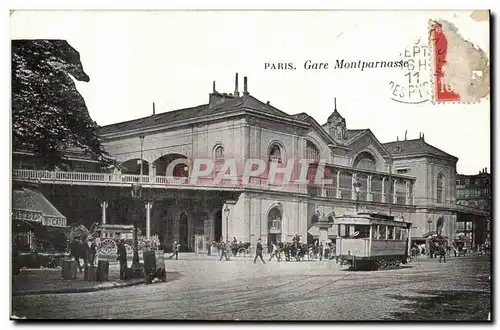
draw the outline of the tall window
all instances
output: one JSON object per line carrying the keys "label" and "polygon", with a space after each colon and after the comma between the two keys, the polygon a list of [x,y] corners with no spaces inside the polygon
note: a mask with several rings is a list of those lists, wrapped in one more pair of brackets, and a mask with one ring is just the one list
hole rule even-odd
{"label": "tall window", "polygon": [[437,195],[436,193],[437,199],[437,203],[443,203],[443,179],[444,181],[443,175],[444,174],[440,173],[437,178]]}
{"label": "tall window", "polygon": [[319,162],[320,160],[320,152],[316,145],[310,141],[307,141],[306,152],[306,158],[313,161],[314,162]]}
{"label": "tall window", "polygon": [[215,157],[216,159],[220,159],[224,158],[224,148],[221,146],[217,146],[215,149]]}
{"label": "tall window", "polygon": [[268,218],[268,229],[273,229],[277,231],[281,231],[281,226],[282,216],[280,211],[276,206],[269,211]]}
{"label": "tall window", "polygon": [[279,145],[275,144],[273,144],[270,149],[269,156],[269,161],[275,161],[279,163],[283,162],[282,161],[282,158],[281,149]]}

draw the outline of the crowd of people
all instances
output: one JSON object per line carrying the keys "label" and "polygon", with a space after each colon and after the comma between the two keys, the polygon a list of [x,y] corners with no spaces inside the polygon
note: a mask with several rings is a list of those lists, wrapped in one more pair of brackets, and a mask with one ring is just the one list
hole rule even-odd
{"label": "crowd of people", "polygon": [[[335,242],[330,241],[324,242],[315,241],[309,244],[300,242],[300,238],[297,233],[293,238],[291,242],[274,241],[268,242],[268,251],[269,257],[267,261],[269,262],[275,259],[279,262],[283,260],[289,261],[293,259],[298,260],[303,260],[306,258],[309,260],[329,260],[335,258],[336,247]],[[236,256],[241,255],[245,256],[251,254],[249,242],[243,243],[235,238],[231,241],[222,241],[213,245],[217,248],[217,255],[220,261],[225,260],[230,260],[231,256]],[[265,262],[263,257],[264,249],[261,239],[258,239],[255,249],[255,253],[254,264],[259,258],[264,264]]]}

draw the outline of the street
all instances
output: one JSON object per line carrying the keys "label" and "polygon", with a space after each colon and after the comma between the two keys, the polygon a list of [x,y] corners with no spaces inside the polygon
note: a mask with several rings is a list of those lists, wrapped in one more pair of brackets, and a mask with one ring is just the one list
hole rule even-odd
{"label": "street", "polygon": [[12,297],[12,314],[30,319],[168,319],[203,320],[440,320],[487,320],[491,302],[490,267],[490,256],[450,258],[447,263],[440,263],[435,259],[422,259],[398,269],[367,272],[350,272],[331,261],[275,262],[253,264],[250,258],[241,258],[223,262],[214,259],[178,260],[167,260],[168,282],[86,293]]}

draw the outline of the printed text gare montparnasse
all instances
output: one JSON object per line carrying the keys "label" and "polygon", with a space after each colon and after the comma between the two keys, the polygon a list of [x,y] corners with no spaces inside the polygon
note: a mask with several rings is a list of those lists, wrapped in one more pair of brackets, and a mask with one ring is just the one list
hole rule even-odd
{"label": "printed text gare montparnasse", "polygon": [[[360,69],[362,72],[364,69],[383,68],[399,68],[408,67],[408,61],[398,60],[400,61],[364,61],[360,60],[356,61],[347,61],[343,59],[336,59],[333,66],[332,66],[330,62],[317,62],[310,60],[306,60],[303,65],[303,70],[317,70],[340,69]],[[296,70],[297,68],[294,63],[276,62],[268,62],[264,63],[264,70]]]}

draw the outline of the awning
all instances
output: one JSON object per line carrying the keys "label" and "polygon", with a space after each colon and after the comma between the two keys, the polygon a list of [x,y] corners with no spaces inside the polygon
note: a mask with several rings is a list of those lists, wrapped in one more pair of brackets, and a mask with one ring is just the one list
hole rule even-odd
{"label": "awning", "polygon": [[41,192],[26,188],[22,188],[18,189],[14,189],[12,198],[12,216],[14,220],[27,221],[40,223],[45,226],[54,227],[66,227],[66,218],[45,198]]}

